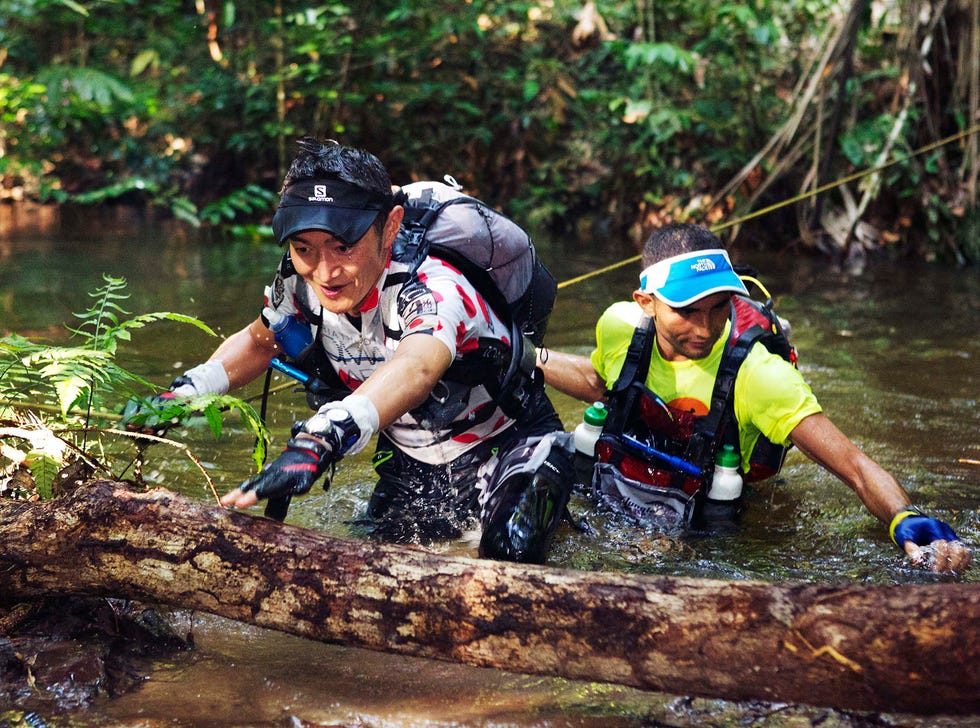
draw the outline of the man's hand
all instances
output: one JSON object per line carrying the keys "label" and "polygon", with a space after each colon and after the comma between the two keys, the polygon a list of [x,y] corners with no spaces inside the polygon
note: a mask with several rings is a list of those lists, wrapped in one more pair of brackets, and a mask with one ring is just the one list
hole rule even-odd
{"label": "man's hand", "polygon": [[126,403],[122,412],[121,425],[130,431],[160,436],[166,433],[169,428],[178,423],[185,412],[177,396],[171,390],[152,397],[131,397]]}
{"label": "man's hand", "polygon": [[[351,395],[341,401],[327,403],[308,421],[296,423],[292,430],[292,436],[282,454],[259,474],[228,493],[220,499],[221,504],[244,508],[253,505],[260,499],[296,495],[307,492],[322,474],[346,454],[359,452],[378,428],[378,412],[368,398],[360,395]],[[324,484],[325,489],[329,488],[329,478]]]}
{"label": "man's hand", "polygon": [[951,527],[943,521],[929,517],[916,510],[909,509],[900,512],[891,520],[890,531],[893,541],[903,548],[916,565],[928,566],[937,573],[963,573],[969,566],[972,560],[972,556],[968,548],[959,540]]}
{"label": "man's hand", "polygon": [[319,438],[301,433],[288,441],[284,450],[278,458],[267,466],[256,476],[246,481],[220,499],[221,504],[243,508],[254,505],[259,499],[307,493],[314,483],[339,457],[330,443]]}
{"label": "man's hand", "polygon": [[358,453],[365,447],[370,439],[379,428],[379,417],[377,409],[369,398],[356,394],[352,394],[340,401],[329,402],[320,407],[316,414],[302,425],[303,431],[331,441],[336,440],[338,449],[341,455]]}
{"label": "man's hand", "polygon": [[203,364],[196,366],[173,380],[168,391],[148,398],[133,397],[128,400],[123,410],[121,424],[128,430],[147,434],[162,435],[172,426],[179,423],[181,419],[189,414],[179,401],[196,395],[216,393],[223,394],[228,391],[228,379],[222,363],[217,360],[209,360]]}

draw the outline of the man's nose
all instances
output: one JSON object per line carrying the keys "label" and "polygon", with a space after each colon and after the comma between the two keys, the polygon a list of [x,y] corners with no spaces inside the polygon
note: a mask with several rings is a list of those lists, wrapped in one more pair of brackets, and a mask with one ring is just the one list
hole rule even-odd
{"label": "man's nose", "polygon": [[340,265],[332,259],[332,257],[326,254],[321,254],[318,259],[316,266],[318,277],[321,281],[328,282],[337,276],[341,269]]}
{"label": "man's nose", "polygon": [[688,319],[692,326],[700,332],[710,332],[711,326],[711,319],[709,313],[705,312],[699,312],[694,314]]}

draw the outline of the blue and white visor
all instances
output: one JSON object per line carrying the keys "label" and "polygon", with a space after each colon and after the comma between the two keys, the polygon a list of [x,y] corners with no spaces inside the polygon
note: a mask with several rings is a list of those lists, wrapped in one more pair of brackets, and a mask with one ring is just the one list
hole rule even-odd
{"label": "blue and white visor", "polygon": [[711,294],[725,291],[748,295],[746,287],[734,271],[727,252],[722,249],[708,249],[683,254],[660,261],[646,268],[640,275],[640,290],[654,296],[674,308],[684,307]]}

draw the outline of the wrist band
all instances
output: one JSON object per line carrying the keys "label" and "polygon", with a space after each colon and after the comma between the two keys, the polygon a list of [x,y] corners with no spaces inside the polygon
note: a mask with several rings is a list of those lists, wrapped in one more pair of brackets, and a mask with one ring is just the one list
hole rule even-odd
{"label": "wrist band", "polygon": [[[221,360],[211,359],[186,371],[183,377],[189,380],[173,391],[180,396],[186,396],[210,394],[226,394],[229,390],[229,380]],[[188,391],[183,387],[188,387],[194,391]]]}
{"label": "wrist band", "polygon": [[898,525],[908,517],[911,516],[922,516],[923,514],[919,511],[915,509],[908,509],[901,511],[893,517],[889,528],[889,532],[891,539],[896,545],[901,546],[897,541],[895,537],[895,531]]}
{"label": "wrist band", "polygon": [[373,436],[380,428],[379,412],[371,400],[367,396],[356,394],[347,395],[341,402],[350,414],[359,431],[358,439],[346,450],[347,454],[353,455],[363,450]]}
{"label": "wrist band", "polygon": [[318,444],[327,451],[331,451],[332,449],[328,442],[322,438],[310,432],[303,431],[296,434],[292,439],[297,440],[308,439]]}

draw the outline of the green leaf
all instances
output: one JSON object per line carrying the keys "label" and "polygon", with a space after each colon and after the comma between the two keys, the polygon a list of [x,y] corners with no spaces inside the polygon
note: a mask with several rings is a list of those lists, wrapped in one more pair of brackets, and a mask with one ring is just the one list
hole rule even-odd
{"label": "green leaf", "polygon": [[218,407],[213,404],[211,404],[204,408],[203,413],[213,434],[216,439],[221,436],[223,422],[221,413]]}
{"label": "green leaf", "polygon": [[81,4],[72,0],[56,0],[56,2],[81,15],[87,17],[89,14],[88,10]]}
{"label": "green leaf", "polygon": [[130,76],[138,76],[149,67],[157,68],[160,64],[160,53],[155,49],[148,49],[137,54],[130,65]]}
{"label": "green leaf", "polygon": [[93,103],[106,110],[115,102],[131,103],[134,99],[133,92],[129,87],[110,74],[91,67],[81,67],[61,65],[51,65],[38,72],[38,78],[48,89],[50,103],[56,106],[64,102],[72,92],[80,101]]}
{"label": "green leaf", "polygon": [[29,458],[29,469],[35,481],[35,486],[42,500],[49,500],[52,496],[52,485],[56,476],[63,464],[45,453],[30,453]]}
{"label": "green leaf", "polygon": [[538,94],[540,90],[540,84],[536,81],[532,79],[528,79],[524,85],[523,97],[526,102],[534,99]]}
{"label": "green leaf", "polygon": [[55,389],[58,394],[62,413],[62,416],[66,416],[71,407],[88,388],[88,382],[78,377],[73,377],[66,380],[59,380],[54,383]]}
{"label": "green leaf", "polygon": [[152,193],[157,191],[157,185],[152,181],[139,177],[134,177],[122,180],[98,189],[73,195],[70,199],[80,204],[94,204],[119,198],[128,193],[135,191],[144,191]]}
{"label": "green leaf", "polygon": [[846,137],[841,139],[841,148],[843,153],[851,164],[856,165],[861,165],[864,155],[859,141],[853,137]]}

